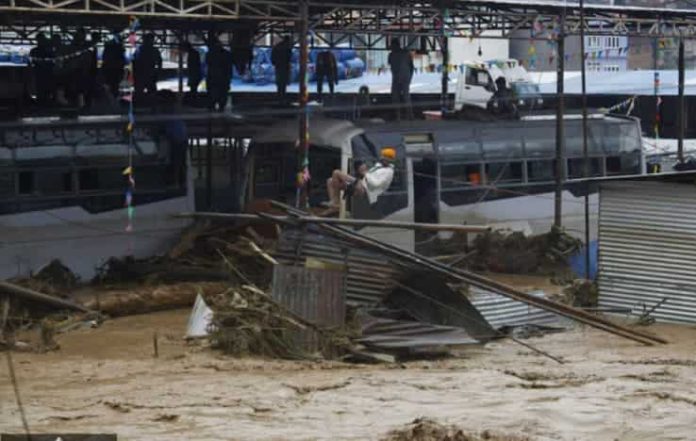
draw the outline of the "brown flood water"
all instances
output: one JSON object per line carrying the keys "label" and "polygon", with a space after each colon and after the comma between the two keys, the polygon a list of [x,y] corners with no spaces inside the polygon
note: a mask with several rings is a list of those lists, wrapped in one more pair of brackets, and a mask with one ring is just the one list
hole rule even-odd
{"label": "brown flood water", "polygon": [[[62,350],[48,354],[14,353],[14,359],[29,424],[34,432],[116,432],[121,440],[377,440],[389,431],[421,416],[476,432],[488,429],[538,440],[696,440],[696,328],[684,326],[654,326],[649,329],[671,340],[670,346],[643,347],[607,334],[585,328],[529,340],[534,345],[568,361],[564,366],[536,355],[508,340],[463,351],[461,359],[410,363],[396,366],[362,367],[342,364],[228,359],[199,345],[187,345],[181,340],[189,310],[181,310],[121,318],[106,322],[101,328],[79,330],[57,337]],[[0,431],[21,432],[21,424],[4,359],[0,365]],[[152,334],[159,332],[159,358],[153,358]]]}

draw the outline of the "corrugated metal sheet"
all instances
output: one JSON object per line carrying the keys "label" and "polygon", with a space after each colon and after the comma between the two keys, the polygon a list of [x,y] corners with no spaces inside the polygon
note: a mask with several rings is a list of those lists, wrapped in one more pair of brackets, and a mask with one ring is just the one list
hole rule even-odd
{"label": "corrugated metal sheet", "polygon": [[[343,271],[326,270],[280,265],[275,265],[273,274],[272,293],[273,298],[289,310],[312,323],[324,327],[338,327],[344,325],[345,315],[345,277]],[[298,344],[306,350],[313,351],[318,350],[318,338],[312,330],[298,331],[294,336]]]}
{"label": "corrugated metal sheet", "polygon": [[399,274],[399,270],[381,255],[357,249],[350,245],[329,237],[313,232],[289,229],[284,231],[280,238],[274,257],[281,263],[288,265],[305,265],[307,258],[312,258],[346,267],[346,302],[351,305],[371,306],[380,302],[385,294],[392,289],[391,279]]}
{"label": "corrugated metal sheet", "polygon": [[[469,299],[474,306],[494,329],[498,329],[508,326],[535,325],[544,325],[548,326],[557,325],[562,322],[561,318],[557,315],[552,313],[499,295],[475,288],[471,288]],[[543,291],[529,292],[529,294],[541,297],[545,296]]]}
{"label": "corrugated metal sheet", "polygon": [[631,309],[632,314],[639,315],[666,299],[665,303],[650,314],[658,321],[696,323],[696,187],[692,184],[683,184],[656,182],[617,182],[602,184],[600,191],[599,253],[599,302],[601,307],[615,307]]}
{"label": "corrugated metal sheet", "polygon": [[359,316],[362,326],[362,337],[358,341],[372,347],[384,349],[402,349],[459,345],[480,344],[480,341],[470,336],[466,330],[458,327],[435,325],[426,323],[393,319],[373,316],[368,314]]}
{"label": "corrugated metal sheet", "polygon": [[[274,257],[281,263],[291,265],[304,265],[307,258],[314,258],[335,264],[346,265],[346,298],[348,304],[358,306],[373,306],[379,303],[394,287],[392,280],[401,279],[405,270],[379,254],[360,250],[349,244],[315,232],[287,229],[282,234]],[[482,290],[472,289],[471,302],[481,313],[494,329],[506,326],[516,326],[525,324],[552,325],[559,323],[559,317],[552,313]]]}

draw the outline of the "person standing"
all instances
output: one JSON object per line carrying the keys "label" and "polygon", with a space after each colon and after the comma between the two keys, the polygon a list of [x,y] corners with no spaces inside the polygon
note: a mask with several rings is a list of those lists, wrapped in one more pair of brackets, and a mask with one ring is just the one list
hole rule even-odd
{"label": "person standing", "polygon": [[101,41],[101,34],[98,32],[92,32],[90,35],[90,45],[88,61],[89,63],[87,73],[89,82],[86,87],[85,103],[87,107],[91,106],[94,95],[98,87],[103,87],[99,78],[98,61],[98,45]]}
{"label": "person standing", "polygon": [[228,96],[232,72],[232,62],[230,52],[225,49],[216,36],[209,39],[208,53],[206,58],[207,72],[207,88],[210,101],[210,106],[211,110],[223,111],[227,103]]}
{"label": "person standing", "polygon": [[333,53],[327,50],[328,51],[322,51],[317,54],[316,65],[316,72],[317,90],[319,101],[322,101],[323,83],[325,79],[328,83],[330,96],[333,96],[334,92],[334,86],[338,84],[338,72],[336,59]]}
{"label": "person standing", "polygon": [[196,94],[199,86],[203,78],[202,74],[201,57],[198,49],[189,42],[184,42],[183,48],[187,54],[187,84],[189,88],[189,92],[192,96]]}
{"label": "person standing", "polygon": [[123,78],[125,63],[125,50],[118,32],[113,32],[111,39],[104,44],[104,49],[102,57],[102,74],[104,81],[110,92],[117,99],[120,91],[120,84]]}
{"label": "person standing", "polygon": [[53,51],[52,53],[50,42],[44,33],[37,34],[36,46],[29,51],[30,63],[32,67],[37,100],[40,105],[48,105],[53,98],[54,89],[53,68]]}
{"label": "person standing", "polygon": [[53,59],[53,81],[51,85],[53,89],[53,94],[55,97],[55,101],[60,105],[67,105],[66,94],[67,70],[65,57],[67,54],[67,49],[63,43],[63,40],[61,34],[56,33],[51,36],[50,46],[51,44],[51,52]]}
{"label": "person standing", "polygon": [[230,46],[231,46],[232,57],[233,65],[239,75],[244,76],[247,72],[251,70],[253,59],[253,38],[256,33],[257,25],[252,21],[248,22],[242,22],[243,24],[239,29],[234,32]]}
{"label": "person standing", "polygon": [[157,91],[156,85],[159,71],[162,67],[163,62],[160,51],[154,46],[155,38],[153,34],[149,33],[144,36],[142,44],[135,53],[133,66],[134,74],[135,92],[136,96],[141,96],[146,93],[153,96]]}
{"label": "person standing", "polygon": [[282,41],[274,46],[271,53],[271,61],[275,69],[275,77],[277,88],[277,92],[281,102],[285,103],[287,87],[290,79],[292,52],[292,44],[289,36],[285,36]]}
{"label": "person standing", "polygon": [[406,49],[401,48],[400,42],[398,38],[393,38],[391,42],[391,51],[388,57],[388,62],[391,68],[392,78],[391,92],[393,104],[396,104],[396,113],[397,121],[401,119],[401,109],[403,106],[407,119],[413,119],[413,111],[411,106],[410,91],[410,85],[414,71],[414,66],[412,57],[410,52]]}
{"label": "person standing", "polygon": [[90,76],[91,54],[90,47],[86,37],[86,32],[84,28],[79,28],[74,35],[68,49],[70,57],[67,61],[67,77],[66,89],[68,101],[79,107],[84,107],[91,87]]}

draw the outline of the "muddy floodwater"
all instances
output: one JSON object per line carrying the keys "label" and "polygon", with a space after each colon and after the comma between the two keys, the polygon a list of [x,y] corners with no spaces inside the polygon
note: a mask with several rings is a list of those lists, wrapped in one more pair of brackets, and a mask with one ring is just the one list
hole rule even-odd
{"label": "muddy floodwater", "polygon": [[[508,340],[464,350],[460,359],[422,361],[390,366],[359,366],[336,363],[287,362],[229,359],[199,344],[186,344],[181,340],[189,310],[134,316],[108,321],[99,328],[73,331],[57,337],[61,350],[45,354],[14,353],[14,362],[29,425],[33,432],[115,432],[123,440],[378,440],[391,430],[422,416],[473,431],[491,430],[541,440],[696,440],[696,327],[654,325],[649,330],[669,339],[672,344],[650,348],[584,327],[527,341],[568,361],[562,366]],[[21,423],[4,358],[0,366],[0,431],[21,432]],[[153,358],[153,332],[159,335],[159,358]]]}

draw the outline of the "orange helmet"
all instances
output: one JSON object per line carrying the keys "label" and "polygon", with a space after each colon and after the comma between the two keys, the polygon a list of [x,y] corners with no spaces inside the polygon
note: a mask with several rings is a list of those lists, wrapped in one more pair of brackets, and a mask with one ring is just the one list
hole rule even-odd
{"label": "orange helmet", "polygon": [[397,156],[396,149],[395,149],[391,147],[386,147],[381,150],[381,157],[385,159],[391,160],[395,160]]}

